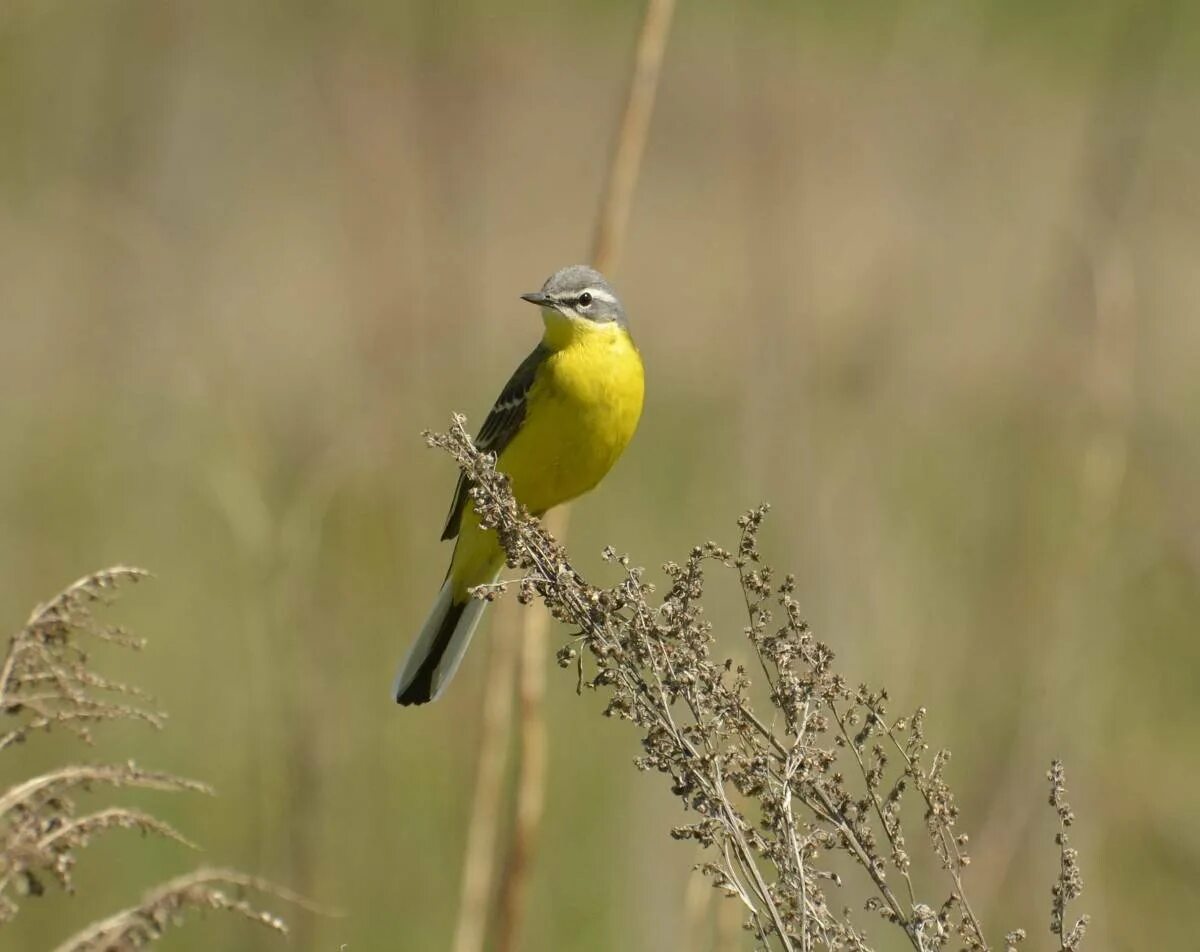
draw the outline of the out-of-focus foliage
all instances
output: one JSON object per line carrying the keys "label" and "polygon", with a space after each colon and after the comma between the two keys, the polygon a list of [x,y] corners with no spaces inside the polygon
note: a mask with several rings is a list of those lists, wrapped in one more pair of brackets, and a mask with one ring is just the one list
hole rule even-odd
{"label": "out-of-focus foliage", "polygon": [[[889,684],[898,709],[925,703],[957,755],[949,769],[972,846],[973,899],[1037,935],[1049,902],[1026,887],[1055,877],[1039,773],[1056,754],[1070,764],[1092,950],[1187,947],[1200,844],[1193,792],[1199,779],[1200,379],[1200,239],[1199,12],[1186,3],[995,3],[972,4],[680,4],[618,284],[649,371],[643,430],[605,485],[573,511],[570,548],[600,583],[608,542],[650,564],[675,556],[764,498],[775,505],[760,545],[773,564],[796,573],[799,605],[856,677]],[[105,658],[105,671],[153,687],[173,716],[170,731],[138,741],[138,761],[214,782],[219,799],[163,803],[164,820],[202,835],[210,853],[348,911],[346,919],[297,921],[300,949],[444,948],[453,925],[487,632],[446,699],[419,712],[397,711],[387,697],[392,669],[435,594],[449,552],[436,541],[455,473],[417,435],[459,408],[477,421],[539,329],[517,296],[584,251],[637,24],[636,4],[381,4],[23,2],[0,12],[0,613],[15,630],[36,597],[97,564],[134,560],[161,579],[121,617],[156,638],[142,656]],[[619,764],[638,753],[619,731],[604,731],[559,678],[551,679],[551,780],[529,924],[534,950],[680,949],[689,847],[661,845],[676,808],[663,789]],[[74,873],[79,895],[30,901],[10,928],[18,948],[42,948],[183,868],[176,849],[115,839],[91,847]],[[170,941],[171,949],[258,948],[267,940],[214,916]],[[66,738],[20,751],[22,776],[63,763]],[[732,589],[709,610],[733,626],[740,596]],[[738,937],[720,911],[704,930]]]}
{"label": "out-of-focus foliage", "polygon": [[[111,598],[119,587],[142,580],[147,573],[131,566],[117,566],[84,576],[48,601],[37,605],[22,628],[13,634],[0,661],[0,713],[13,726],[0,737],[0,749],[8,758],[9,772],[20,774],[15,754],[22,744],[47,732],[63,732],[90,746],[96,730],[134,721],[161,729],[166,715],[142,707],[146,694],[134,686],[113,681],[89,667],[89,660],[98,642],[138,650],[144,643],[117,626],[101,624],[95,617],[94,606]],[[26,901],[38,901],[54,886],[71,895],[75,890],[73,871],[82,853],[104,834],[128,830],[198,848],[178,831],[149,813],[120,806],[97,808],[88,793],[134,789],[174,792],[212,792],[205,784],[167,773],[143,769],[130,760],[123,763],[67,765],[38,775],[22,777],[0,793],[0,927],[8,927]],[[59,952],[128,952],[148,946],[194,909],[231,911],[285,935],[285,922],[246,899],[243,894],[252,891],[289,895],[271,883],[233,871],[203,868],[158,885],[134,905],[90,924],[54,947]],[[136,866],[136,857],[126,855],[123,863]]]}

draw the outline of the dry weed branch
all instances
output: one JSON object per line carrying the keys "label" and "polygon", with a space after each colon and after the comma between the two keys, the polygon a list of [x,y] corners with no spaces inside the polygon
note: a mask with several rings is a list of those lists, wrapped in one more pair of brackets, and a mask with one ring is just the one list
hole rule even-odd
{"label": "dry weed branch", "polygon": [[306,904],[305,900],[267,881],[230,870],[203,868],[165,883],[148,893],[139,904],[89,926],[56,948],[55,952],[125,952],[142,948],[157,939],[188,910],[213,909],[232,912],[283,935],[289,934],[286,923],[277,916],[259,909],[244,897],[250,892],[275,896],[291,903]]}
{"label": "dry weed branch", "polygon": [[[161,729],[166,715],[144,706],[146,697],[138,688],[103,677],[89,667],[90,644],[100,641],[140,650],[142,643],[117,626],[98,623],[93,608],[108,601],[120,585],[147,577],[142,569],[118,566],[84,577],[35,610],[23,627],[12,636],[0,670],[0,713],[11,726],[0,735],[0,752],[42,731],[63,726],[89,744],[95,724],[132,719]],[[0,793],[0,926],[12,920],[25,900],[45,894],[47,881],[70,893],[74,887],[72,875],[81,851],[101,832],[124,829],[167,838],[194,849],[193,844],[169,824],[141,810],[109,805],[89,812],[80,808],[79,799],[101,787],[213,793],[207,785],[168,773],[143,769],[131,761],[123,764],[65,766],[17,783]],[[149,893],[140,904],[83,930],[60,948],[120,950],[138,948],[157,938],[189,906],[232,910],[283,932],[279,918],[254,908],[241,897],[228,895],[221,887],[249,888],[294,900],[289,893],[261,880],[226,871],[201,870],[170,882]]]}
{"label": "dry weed branch", "polygon": [[115,698],[124,697],[145,702],[144,694],[132,686],[104,678],[88,668],[87,640],[106,641],[137,650],[144,644],[117,626],[98,624],[92,612],[97,603],[107,602],[121,584],[135,583],[149,575],[144,570],[127,566],[117,566],[83,577],[48,602],[36,608],[23,628],[12,637],[0,673],[0,714],[12,716],[13,725],[0,735],[0,751],[26,739],[31,732],[63,726],[90,742],[89,725],[104,721],[136,719],[161,728],[164,714]]}
{"label": "dry weed branch", "polygon": [[1051,787],[1049,799],[1050,805],[1055,809],[1059,822],[1059,830],[1056,836],[1056,842],[1059,847],[1060,863],[1059,874],[1052,888],[1052,899],[1050,929],[1058,941],[1060,952],[1076,952],[1080,949],[1089,920],[1088,915],[1082,915],[1068,928],[1067,905],[1081,895],[1083,883],[1078,863],[1078,851],[1070,846],[1068,829],[1074,822],[1074,814],[1066,800],[1066,787],[1064,767],[1060,761],[1054,760],[1047,776]]}
{"label": "dry weed branch", "polygon": [[[710,541],[693,549],[684,563],[663,566],[671,584],[660,600],[640,569],[609,548],[604,556],[624,570],[620,583],[608,589],[591,586],[574,571],[562,546],[512,498],[505,475],[495,472],[493,458],[476,450],[458,415],[447,434],[426,434],[427,443],[450,453],[472,480],[472,500],[485,526],[495,529],[513,567],[523,571],[518,597],[523,604],[540,597],[554,617],[578,632],[557,654],[562,667],[580,666],[581,683],[606,695],[605,715],[633,722],[643,736],[638,768],[666,775],[690,820],[672,829],[672,837],[696,842],[713,858],[700,867],[723,893],[741,902],[746,924],[761,948],[792,950],[869,950],[868,934],[832,892],[842,884],[829,859],[846,856],[861,870],[871,893],[864,908],[903,933],[917,952],[938,952],[954,945],[972,952],[987,952],[991,947],[964,890],[967,837],[958,828],[958,809],[946,778],[949,751],[931,751],[925,739],[925,710],[897,718],[888,712],[888,692],[850,684],[834,667],[834,653],[802,621],[791,576],[781,578],[761,560],[757,540],[767,507],[757,508],[739,519],[739,546],[731,552]],[[770,707],[765,718],[754,711],[750,671],[714,654],[715,636],[703,610],[706,575],[712,569],[736,572],[749,620],[744,630]],[[914,878],[904,818],[908,791],[915,791],[930,846],[947,875],[936,900],[923,901]],[[1055,897],[1074,898],[1075,854],[1063,847],[1063,871]],[[1077,950],[1082,929],[1064,930],[1056,919],[1062,950]],[[595,666],[592,676],[583,682],[581,648]],[[1018,929],[1006,937],[1010,948],[1023,937]],[[479,594],[495,598],[494,586]]]}

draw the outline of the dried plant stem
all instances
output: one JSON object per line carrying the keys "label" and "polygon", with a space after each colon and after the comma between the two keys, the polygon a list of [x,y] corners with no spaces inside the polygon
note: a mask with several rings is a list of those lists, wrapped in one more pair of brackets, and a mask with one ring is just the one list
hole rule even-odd
{"label": "dried plant stem", "polygon": [[[89,667],[90,645],[98,640],[137,650],[143,643],[117,626],[101,624],[93,608],[109,600],[121,585],[147,577],[143,570],[119,565],[82,578],[34,611],[24,627],[13,635],[0,669],[0,713],[17,725],[0,739],[0,750],[37,732],[62,726],[90,742],[89,728],[108,721],[139,721],[161,729],[165,715],[115,701],[113,695],[145,697],[138,688],[105,677]],[[161,771],[146,770],[129,761],[123,763],[64,766],[16,783],[0,793],[0,928],[12,920],[25,903],[45,894],[48,882],[71,894],[75,888],[74,872],[83,851],[107,830],[132,830],[194,848],[194,844],[173,826],[140,809],[118,806],[85,809],[87,798],[104,788],[213,793],[208,785]],[[205,869],[169,882],[148,893],[140,904],[89,925],[59,947],[60,952],[131,952],[157,940],[189,907],[230,910],[283,934],[288,931],[280,918],[249,903],[242,894],[247,888],[295,901],[298,897],[263,880],[230,871]]]}
{"label": "dried plant stem", "polygon": [[615,270],[622,245],[655,102],[665,47],[673,16],[675,0],[648,0],[636,51],[634,69],[601,203],[592,246],[592,260],[595,267],[606,272]]}
{"label": "dried plant stem", "polygon": [[[248,891],[275,896],[291,903],[313,908],[307,900],[266,880],[229,870],[203,868],[165,883],[148,893],[140,903],[90,925],[58,946],[54,952],[105,952],[136,949],[156,939],[188,909],[219,909],[233,912],[286,936],[289,930],[283,920],[273,914],[258,909],[242,897]],[[233,895],[226,891],[233,886]]]}
{"label": "dried plant stem", "polygon": [[[506,748],[512,720],[512,683],[518,645],[512,638],[494,637],[491,641],[482,713],[482,726],[476,781],[468,833],[458,916],[452,948],[454,952],[479,952],[483,949],[492,882],[498,821],[502,796]],[[517,610],[512,600],[504,600],[498,606],[497,630],[502,632],[511,628],[504,616]]]}
{"label": "dried plant stem", "polygon": [[[528,882],[544,807],[547,764],[547,744],[544,712],[545,666],[548,662],[549,614],[543,611],[524,611],[520,634],[519,694],[520,698],[520,737],[516,803],[497,911],[496,946],[498,952],[514,952],[518,949],[528,890]],[[631,80],[597,216],[591,256],[594,267],[611,274],[615,269],[625,233],[654,105],[664,52],[676,0],[648,0],[639,36]],[[558,539],[566,538],[570,508],[563,506],[549,513],[545,522]]]}
{"label": "dried plant stem", "polygon": [[[585,684],[607,698],[604,716],[633,723],[642,735],[637,768],[663,774],[689,819],[671,830],[673,839],[695,841],[712,859],[699,867],[727,897],[738,899],[757,949],[871,952],[852,910],[832,904],[830,891],[843,883],[826,858],[839,854],[853,861],[872,888],[863,908],[900,931],[915,952],[989,952],[980,918],[964,895],[963,871],[970,861],[954,795],[946,780],[949,750],[928,750],[923,707],[910,717],[888,718],[886,690],[853,689],[833,666],[834,652],[811,633],[801,616],[792,575],[779,578],[761,559],[757,541],[767,507],[759,507],[740,518],[741,538],[734,552],[709,541],[694,547],[685,562],[663,565],[670,582],[660,601],[642,570],[609,548],[604,558],[622,567],[625,578],[609,589],[590,586],[572,567],[563,546],[513,498],[507,477],[495,470],[494,458],[478,452],[457,415],[448,434],[427,434],[428,442],[451,453],[472,482],[474,503],[484,527],[495,530],[513,565],[523,570],[519,602],[541,599],[554,616],[577,634],[556,653],[562,668],[589,656],[596,672]],[[743,630],[764,676],[771,716],[768,723],[753,711],[747,667],[715,654],[716,634],[704,611],[705,575],[712,568],[736,571],[750,622]],[[1078,857],[1065,838],[1070,819],[1060,768],[1055,766],[1052,799],[1062,820],[1060,873],[1051,925],[1064,952],[1078,952],[1087,923],[1083,916],[1067,929],[1065,908],[1081,891]],[[928,844],[947,877],[931,904],[917,897],[903,820],[906,791],[915,788]],[[891,886],[892,869],[904,880],[903,899]],[[1020,929],[1006,934],[1006,948],[1020,942]]]}
{"label": "dried plant stem", "polygon": [[[495,946],[497,952],[513,952],[517,948],[527,902],[529,875],[544,807],[547,763],[547,734],[544,715],[545,669],[549,656],[549,615],[546,611],[525,610],[522,614],[517,677],[520,716],[519,721],[519,755],[515,809],[497,907]],[[548,514],[545,522],[565,534],[569,521],[569,508],[563,507]]]}
{"label": "dried plant stem", "polygon": [[1050,930],[1057,940],[1060,952],[1078,952],[1083,941],[1090,919],[1086,914],[1078,917],[1074,923],[1068,925],[1068,904],[1082,894],[1083,883],[1078,860],[1078,852],[1070,844],[1069,828],[1073,825],[1075,817],[1066,798],[1065,773],[1061,761],[1054,760],[1047,775],[1051,788],[1049,802],[1059,818],[1059,831],[1056,838],[1060,853],[1058,877],[1052,889],[1052,900],[1050,920]]}

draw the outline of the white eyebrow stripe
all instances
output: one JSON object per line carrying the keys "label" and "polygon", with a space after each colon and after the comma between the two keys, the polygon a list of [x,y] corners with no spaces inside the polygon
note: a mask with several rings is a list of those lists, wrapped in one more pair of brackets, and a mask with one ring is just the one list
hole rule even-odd
{"label": "white eyebrow stripe", "polygon": [[552,296],[552,301],[559,305],[576,307],[579,296],[586,294],[590,294],[594,301],[612,305],[619,305],[618,299],[612,294],[602,288],[587,287],[577,292],[561,293]]}

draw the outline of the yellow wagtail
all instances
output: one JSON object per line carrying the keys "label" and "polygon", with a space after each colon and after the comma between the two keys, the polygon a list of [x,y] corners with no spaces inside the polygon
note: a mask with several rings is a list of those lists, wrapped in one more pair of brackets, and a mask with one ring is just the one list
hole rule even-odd
{"label": "yellow wagtail", "polygon": [[[478,447],[497,456],[497,469],[509,475],[515,497],[536,515],[589,491],[605,476],[632,438],[641,413],[644,391],[643,364],[631,337],[623,307],[605,278],[591,267],[575,265],[554,273],[539,292],[522,295],[523,299],[540,307],[545,329],[540,343],[517,369],[501,393],[475,440]],[[493,531],[482,529],[468,495],[469,483],[461,473],[441,539],[457,538],[451,563],[435,604],[400,669],[393,691],[399,704],[422,704],[440,696],[460,663],[487,603],[469,596],[472,587],[493,582],[504,565],[504,554]]]}

